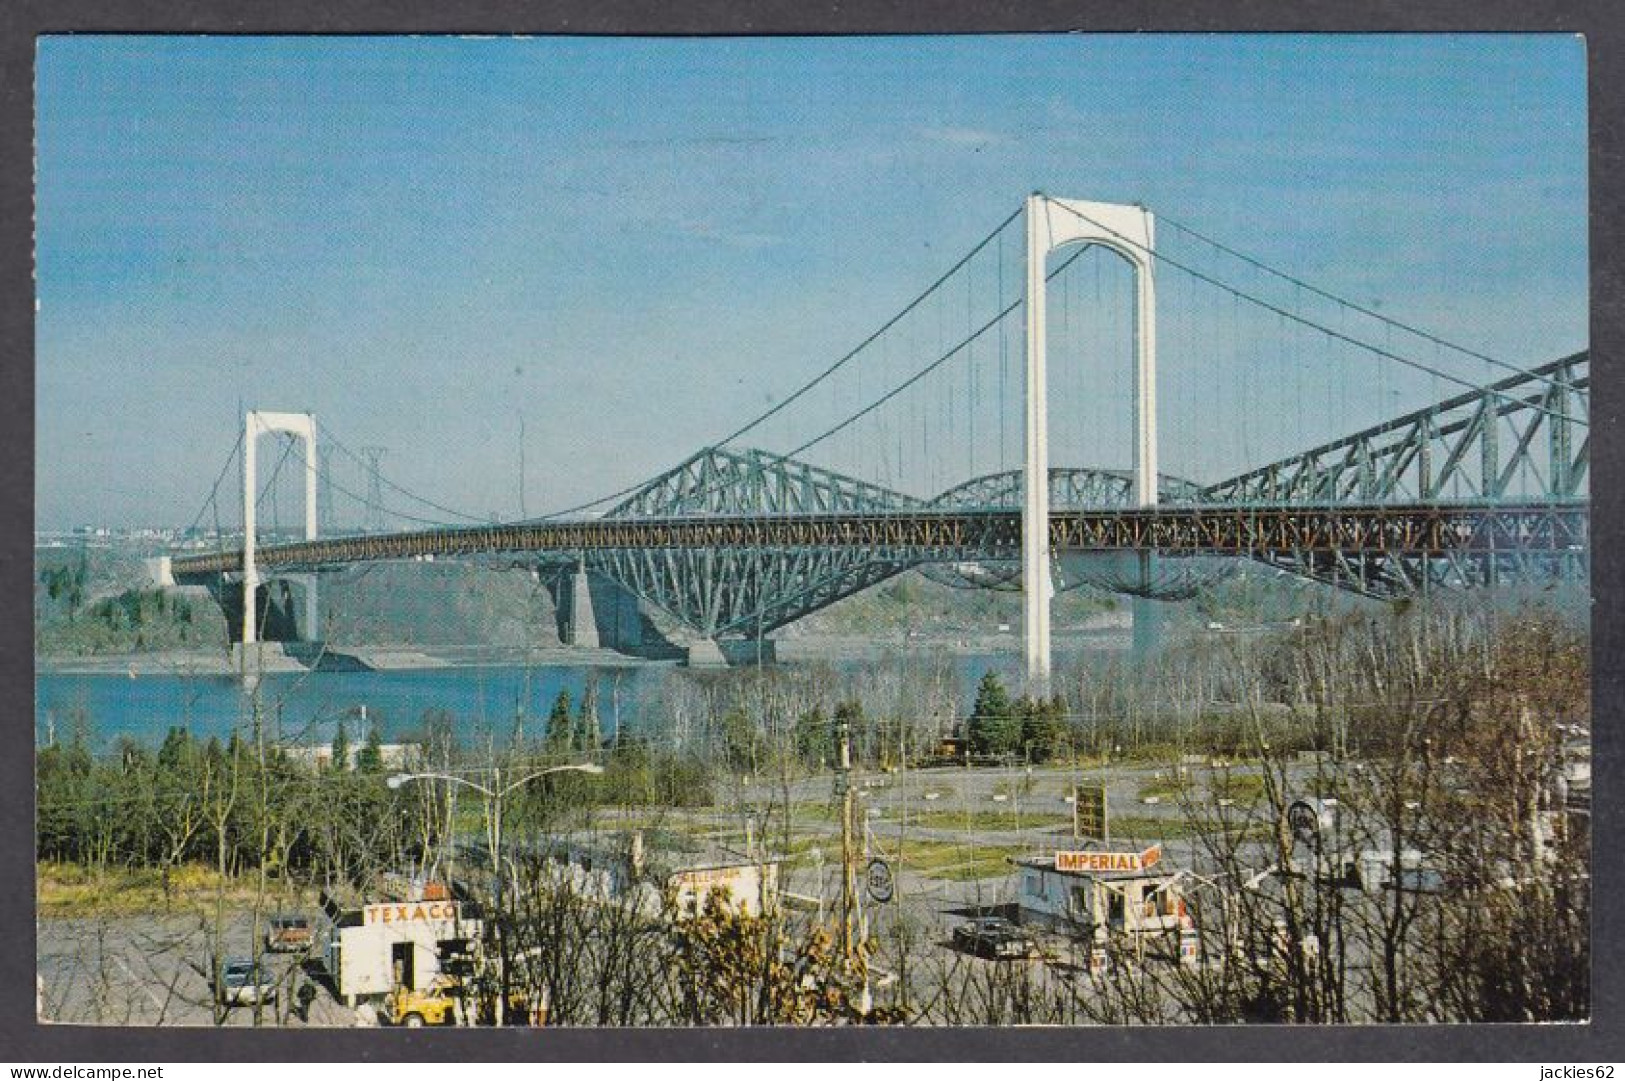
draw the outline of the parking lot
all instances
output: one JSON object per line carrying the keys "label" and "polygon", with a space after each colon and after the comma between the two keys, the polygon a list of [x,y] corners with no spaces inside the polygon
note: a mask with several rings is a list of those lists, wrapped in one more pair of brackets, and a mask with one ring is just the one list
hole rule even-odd
{"label": "parking lot", "polygon": [[[254,1024],[255,1008],[244,1005],[222,1009],[214,1003],[209,978],[213,924],[199,917],[129,915],[71,919],[41,919],[38,923],[38,962],[44,1020],[80,1024],[206,1026],[212,1025],[247,1026]],[[333,999],[315,973],[296,954],[265,954],[263,963],[277,991],[275,1000],[261,1007],[260,1022],[265,1025],[334,1027],[355,1024],[355,1013]],[[226,957],[250,957],[253,925],[251,914],[231,913],[223,925]]]}
{"label": "parking lot", "polygon": [[[1170,778],[1164,769],[1127,767],[1098,770],[940,767],[856,777],[860,858],[886,860],[893,888],[885,901],[862,895],[864,923],[881,943],[903,936],[928,948],[926,971],[959,965],[1028,964],[1049,978],[1068,978],[1087,965],[1087,948],[1065,936],[1024,927],[1038,948],[1027,961],[994,960],[955,940],[954,929],[979,915],[1016,916],[1018,875],[1011,859],[1074,847],[1068,798],[1080,780],[1107,784],[1113,818],[1113,849],[1163,843],[1170,864],[1190,858],[1177,800],[1147,794],[1165,791]],[[53,1021],[114,1025],[245,1026],[257,1023],[254,1006],[218,1007],[208,980],[215,928],[212,914],[166,915],[159,913],[40,920],[38,951],[44,1017]],[[789,785],[790,830],[784,830],[785,787],[757,779],[714,808],[605,813],[594,824],[606,832],[645,828],[741,851],[765,849],[782,860],[780,883],[790,905],[808,919],[834,919],[841,892],[840,821],[828,774]],[[339,1001],[318,962],[292,953],[264,955],[277,996],[258,1010],[259,1025],[345,1027],[358,1024],[357,1012]],[[253,917],[240,908],[227,911],[220,933],[223,957],[246,958],[252,954]],[[884,972],[884,946],[876,961]]]}

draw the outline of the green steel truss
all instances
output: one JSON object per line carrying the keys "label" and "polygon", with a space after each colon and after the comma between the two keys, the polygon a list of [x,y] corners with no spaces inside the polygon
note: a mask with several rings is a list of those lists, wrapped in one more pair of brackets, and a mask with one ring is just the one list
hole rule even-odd
{"label": "green steel truss", "polygon": [[1586,495],[1588,470],[1589,352],[1582,352],[1312,449],[1202,489],[1198,501],[1253,505],[1344,502],[1375,503],[1413,501],[1570,499]]}

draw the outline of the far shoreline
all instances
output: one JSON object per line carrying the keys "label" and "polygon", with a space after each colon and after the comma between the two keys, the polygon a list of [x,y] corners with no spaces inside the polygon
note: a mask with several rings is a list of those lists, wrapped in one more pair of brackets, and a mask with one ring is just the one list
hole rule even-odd
{"label": "far shoreline", "polygon": [[[484,646],[438,647],[394,645],[334,648],[330,655],[346,664],[330,671],[376,672],[528,666],[549,667],[639,668],[681,665],[677,660],[636,657],[609,649],[558,645],[531,649]],[[870,637],[853,635],[775,638],[778,663],[879,660],[896,655],[929,650],[951,655],[1000,653],[1020,654],[1020,636],[1010,633],[969,632]],[[194,651],[166,650],[89,656],[35,654],[36,676],[91,676],[141,678],[158,676],[208,678],[236,677],[240,671],[235,657],[220,650]],[[1056,629],[1056,638],[1066,643],[1098,649],[1121,649],[1129,647],[1129,635],[1116,628],[1095,627]],[[268,647],[261,663],[264,674],[309,673],[313,669],[283,652],[280,645]]]}

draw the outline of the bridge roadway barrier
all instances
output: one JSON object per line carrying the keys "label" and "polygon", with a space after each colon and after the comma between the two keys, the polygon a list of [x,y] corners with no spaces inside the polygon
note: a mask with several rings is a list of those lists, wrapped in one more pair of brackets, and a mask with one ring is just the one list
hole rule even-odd
{"label": "bridge roadway barrier", "polygon": [[[1515,503],[1477,502],[1365,505],[1164,506],[1145,509],[1064,510],[1051,513],[1051,542],[1053,551],[1153,551],[1168,555],[1292,556],[1306,554],[1432,556],[1586,552],[1589,548],[1589,503],[1583,499]],[[451,557],[510,552],[646,550],[861,548],[885,560],[916,563],[953,560],[1011,559],[1020,555],[1021,517],[1017,511],[906,509],[901,511],[591,520],[442,529],[323,539],[258,547],[256,563],[263,570],[299,571],[369,561]],[[243,572],[241,548],[212,553],[171,557],[169,570],[178,583]]]}

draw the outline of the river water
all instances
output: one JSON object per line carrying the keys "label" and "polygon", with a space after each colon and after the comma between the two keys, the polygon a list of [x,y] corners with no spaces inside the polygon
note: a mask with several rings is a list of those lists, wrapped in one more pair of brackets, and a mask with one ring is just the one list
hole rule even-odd
{"label": "river water", "polygon": [[[607,736],[617,729],[651,732],[662,724],[658,703],[667,680],[695,678],[697,674],[671,663],[648,663],[599,667],[579,664],[474,666],[358,671],[308,671],[267,674],[260,688],[261,717],[269,735],[293,745],[330,743],[342,718],[352,744],[363,739],[368,726],[375,725],[383,742],[410,740],[422,732],[425,712],[438,709],[452,715],[460,739],[491,733],[510,738],[517,718],[523,718],[527,736],[540,736],[557,695],[565,689],[578,704],[589,681],[597,682],[600,716]],[[237,679],[225,676],[44,673],[36,682],[36,743],[68,740],[79,717],[88,721],[91,749],[101,752],[123,735],[155,747],[171,726],[183,726],[202,739],[247,730],[253,710]],[[967,713],[978,681],[989,669],[1000,673],[1013,688],[1021,657],[1011,652],[957,652],[947,656]],[[843,659],[825,662],[837,682],[877,663],[872,660]]]}

